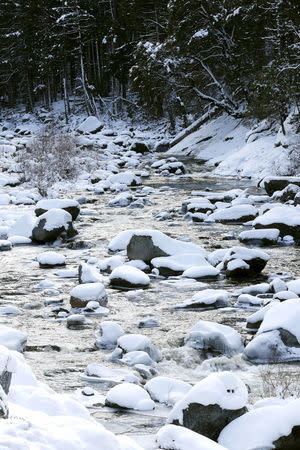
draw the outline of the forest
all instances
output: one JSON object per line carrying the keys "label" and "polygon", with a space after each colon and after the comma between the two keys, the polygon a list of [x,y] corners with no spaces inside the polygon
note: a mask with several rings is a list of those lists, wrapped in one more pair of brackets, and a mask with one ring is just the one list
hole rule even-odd
{"label": "forest", "polygon": [[89,115],[98,115],[108,110],[117,116],[122,113],[134,114],[138,108],[151,117],[166,117],[173,127],[178,117],[185,126],[193,118],[223,110],[235,117],[272,118],[282,124],[293,106],[298,106],[300,94],[300,8],[297,0],[50,0],[43,2],[36,0],[2,0],[0,19],[0,100],[2,106],[14,107],[22,103],[30,113],[37,104],[49,107],[55,101],[64,99],[66,117],[79,106]]}

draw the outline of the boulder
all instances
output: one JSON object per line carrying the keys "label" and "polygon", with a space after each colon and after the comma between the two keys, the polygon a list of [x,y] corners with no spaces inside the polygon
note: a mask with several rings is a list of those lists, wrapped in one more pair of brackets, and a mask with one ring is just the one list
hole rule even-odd
{"label": "boulder", "polygon": [[258,214],[258,209],[251,205],[237,205],[222,209],[219,209],[211,214],[206,221],[214,221],[222,223],[241,223],[250,221],[254,219]]}
{"label": "boulder", "polygon": [[101,283],[88,283],[84,284],[81,284],[73,288],[70,293],[70,303],[73,308],[84,308],[90,301],[94,301],[98,302],[101,306],[105,306],[107,303],[107,297],[104,285]]}
{"label": "boulder", "polygon": [[72,216],[72,220],[76,220],[80,212],[80,206],[78,202],[74,200],[70,199],[52,199],[48,200],[41,200],[36,204],[35,211],[36,216],[39,216],[45,213],[51,209],[62,209],[68,212]]}
{"label": "boulder", "polygon": [[290,184],[294,184],[295,185],[300,186],[300,177],[278,176],[268,176],[259,182],[259,187],[263,187],[266,191],[269,196],[271,196],[277,191],[281,191]]}
{"label": "boulder", "polygon": [[243,352],[243,345],[241,337],[238,332],[231,327],[217,323],[200,320],[190,330],[185,340],[185,345],[201,351],[205,357],[219,355],[231,355]]}
{"label": "boulder", "polygon": [[155,404],[153,400],[152,401],[148,393],[148,392],[141,387],[131,383],[122,383],[122,384],[115,386],[108,391],[105,401],[105,406],[115,407],[123,409],[129,409],[145,411],[146,410],[152,410],[155,408]]}
{"label": "boulder", "polygon": [[173,309],[185,309],[192,310],[196,309],[205,310],[215,309],[229,306],[229,293],[225,290],[205,289],[192,296],[192,298],[180,304],[176,305]]}
{"label": "boulder", "polygon": [[285,206],[274,207],[255,219],[252,225],[257,229],[265,229],[275,228],[279,230],[281,238],[288,235],[291,236],[296,240],[300,240],[300,212],[299,208],[293,206],[289,206],[285,205]]}
{"label": "boulder", "polygon": [[68,212],[61,209],[51,209],[39,217],[36,225],[32,231],[32,240],[41,243],[45,243],[55,241],[58,237],[65,236],[68,238],[74,237],[77,233],[73,226],[72,221],[72,216]]}
{"label": "boulder", "polygon": [[150,280],[149,276],[139,269],[135,267],[128,265],[124,265],[118,267],[113,270],[109,277],[110,283],[111,286],[118,289],[130,289],[145,288],[149,286]]}
{"label": "boulder", "polygon": [[277,191],[273,194],[272,198],[277,201],[279,201],[283,203],[289,201],[294,200],[296,194],[300,192],[300,186],[299,186],[295,184],[289,184],[281,191]]}
{"label": "boulder", "polygon": [[57,252],[52,251],[48,251],[40,254],[36,258],[41,268],[50,268],[60,266],[65,266],[66,264],[66,260],[65,256]]}
{"label": "boulder", "polygon": [[277,243],[280,233],[278,229],[274,228],[275,229],[271,228],[267,229],[257,229],[246,231],[241,232],[238,238],[240,242],[248,245],[259,246],[267,246],[274,245]]}
{"label": "boulder", "polygon": [[81,123],[77,129],[78,132],[84,134],[94,134],[98,132],[103,128],[104,124],[100,122],[98,118],[94,116],[89,116]]}
{"label": "boulder", "polygon": [[295,299],[290,299],[276,304],[269,308],[265,313],[261,324],[255,337],[246,347],[244,351],[244,358],[254,363],[277,363],[293,361],[300,361],[300,333],[298,324],[300,316],[300,298]]}
{"label": "boulder", "polygon": [[167,422],[176,425],[180,425],[211,439],[217,441],[218,437],[225,426],[247,412],[246,404],[248,397],[247,389],[245,385],[235,374],[227,372],[214,373],[205,378],[198,383],[178,402],[175,405],[168,417]]}
{"label": "boulder", "polygon": [[225,271],[227,276],[231,278],[238,278],[256,275],[262,271],[266,265],[269,259],[268,255],[260,250],[248,249],[244,247],[232,247],[226,254],[223,260],[223,267]]}
{"label": "boulder", "polygon": [[95,334],[96,341],[95,342],[95,346],[99,349],[114,349],[117,345],[117,341],[119,337],[125,334],[121,326],[115,322],[109,321],[105,321],[100,324],[99,330]]}
{"label": "boulder", "polygon": [[137,153],[144,154],[150,151],[149,150],[149,149],[145,142],[143,142],[135,141],[135,143],[134,141],[130,147],[130,150],[135,152]]}

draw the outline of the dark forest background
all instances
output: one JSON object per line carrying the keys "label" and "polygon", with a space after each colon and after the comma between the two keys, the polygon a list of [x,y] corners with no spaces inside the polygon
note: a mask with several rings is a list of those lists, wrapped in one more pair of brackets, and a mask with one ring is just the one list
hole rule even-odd
{"label": "dark forest background", "polygon": [[203,1],[181,0],[0,0],[0,99],[3,106],[14,107],[22,102],[30,112],[37,105],[51,107],[52,102],[63,99],[67,115],[77,103],[89,114],[99,115],[110,105],[117,113],[125,108],[128,112],[142,106],[146,113],[154,117],[167,117],[172,125],[178,117],[186,124],[190,115],[198,115],[221,109],[236,117],[274,118],[282,123],[292,107],[300,104],[300,8],[298,0],[211,0]]}

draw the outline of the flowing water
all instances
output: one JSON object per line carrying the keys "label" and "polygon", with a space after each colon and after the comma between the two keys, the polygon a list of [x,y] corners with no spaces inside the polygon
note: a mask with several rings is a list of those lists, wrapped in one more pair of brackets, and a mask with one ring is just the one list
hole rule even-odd
{"label": "flowing water", "polygon": [[[15,317],[0,317],[0,323],[28,332],[28,340],[25,356],[39,380],[44,381],[57,391],[63,393],[71,393],[87,384],[79,378],[88,364],[95,362],[103,363],[114,367],[119,367],[103,359],[108,352],[94,349],[94,333],[103,319],[119,322],[126,332],[141,333],[149,336],[154,344],[163,351],[164,359],[158,366],[159,374],[177,378],[194,383],[213,370],[236,370],[250,387],[252,399],[257,399],[260,395],[259,367],[250,365],[237,356],[230,358],[223,357],[210,359],[204,363],[196,350],[182,348],[183,340],[188,330],[200,319],[209,320],[232,326],[239,331],[247,343],[251,336],[245,332],[245,319],[251,312],[234,308],[205,311],[171,311],[171,307],[188,299],[198,290],[197,284],[180,285],[175,279],[164,280],[152,279],[151,287],[133,299],[128,299],[126,292],[108,289],[108,305],[110,312],[108,318],[89,316],[90,324],[83,329],[77,330],[67,329],[65,322],[56,320],[45,303],[50,297],[35,287],[40,281],[45,279],[53,281],[58,292],[55,297],[62,300],[65,307],[69,308],[69,290],[78,283],[75,279],[62,279],[57,277],[54,269],[41,269],[33,258],[49,246],[15,246],[10,252],[1,252],[0,306],[14,305],[23,309],[23,314]],[[106,207],[113,194],[96,195],[90,192],[74,192],[72,198],[85,196],[91,203],[82,204],[81,214],[76,223],[79,234],[76,240],[83,240],[92,247],[81,250],[71,250],[65,244],[55,249],[67,256],[67,268],[77,268],[79,263],[91,257],[104,258],[108,256],[107,249],[108,242],[119,232],[130,229],[156,229],[179,239],[189,240],[210,250],[238,245],[236,237],[245,227],[238,225],[212,225],[194,224],[184,220],[180,210],[182,201],[190,195],[192,190],[224,191],[235,188],[248,188],[250,193],[258,193],[255,186],[248,180],[216,178],[201,172],[202,168],[194,164],[188,163],[192,173],[180,178],[167,178],[153,175],[143,183],[157,189],[150,197],[151,204],[143,209],[119,208]],[[91,409],[91,413],[109,429],[117,433],[144,434],[152,433],[165,423],[166,408],[161,407],[153,414],[135,414],[99,407]],[[270,273],[287,272],[299,278],[299,248],[294,246],[267,248],[271,258],[263,275],[256,279],[238,283],[223,279],[209,283],[209,287],[227,289],[231,292],[245,285],[260,282]],[[137,328],[139,320],[153,316],[159,321],[159,327],[142,329]],[[156,213],[172,209],[174,216],[171,220],[160,221],[153,219]],[[281,371],[287,371],[296,376],[299,364],[280,365]],[[93,388],[104,394],[108,386],[94,384]]]}

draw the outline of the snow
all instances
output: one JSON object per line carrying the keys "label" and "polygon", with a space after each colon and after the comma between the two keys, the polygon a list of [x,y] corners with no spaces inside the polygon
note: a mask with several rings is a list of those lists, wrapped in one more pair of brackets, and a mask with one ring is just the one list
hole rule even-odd
{"label": "snow", "polygon": [[140,185],[142,180],[138,177],[132,172],[122,172],[122,173],[110,175],[107,179],[108,182],[112,185],[117,183],[119,184],[123,184],[129,186],[134,184],[136,185]]}
{"label": "snow", "polygon": [[300,399],[297,399],[281,405],[267,406],[251,410],[233,421],[223,429],[219,437],[219,443],[223,445],[230,450],[250,450],[264,448],[273,448],[273,442],[283,436],[289,436],[294,426],[299,426],[300,420],[299,415]]}
{"label": "snow", "polygon": [[298,295],[300,295],[300,279],[296,279],[296,280],[289,281],[286,283],[287,289],[297,294]]}
{"label": "snow", "polygon": [[196,349],[206,350],[230,355],[242,352],[243,350],[243,345],[240,334],[231,327],[219,323],[200,320],[190,330],[185,340],[185,344]]}
{"label": "snow", "polygon": [[33,228],[35,227],[36,223],[36,219],[34,215],[29,213],[28,213],[21,215],[16,221],[10,228],[8,231],[8,237],[15,236],[23,236],[29,238],[31,237]]}
{"label": "snow", "polygon": [[47,265],[52,266],[59,265],[63,265],[67,262],[65,256],[60,253],[52,251],[48,251],[38,255],[37,258],[36,258],[40,265]]}
{"label": "snow", "polygon": [[156,441],[160,448],[167,450],[226,450],[224,447],[204,436],[194,432],[186,428],[180,426],[170,425],[166,425],[158,431],[156,437]]}
{"label": "snow", "polygon": [[248,393],[247,388],[236,374],[228,372],[220,372],[211,374],[199,382],[188,392],[184,398],[175,404],[167,419],[168,423],[178,420],[180,424],[182,424],[183,416],[183,410],[187,409],[190,403],[198,403],[204,405],[212,405],[217,404],[223,409],[236,410],[244,407],[248,400]]}
{"label": "snow", "polygon": [[145,350],[151,344],[150,339],[146,336],[139,334],[126,334],[124,335],[119,337],[117,341],[118,346],[122,348],[125,352],[130,352],[140,350]]}
{"label": "snow", "polygon": [[151,410],[155,408],[155,403],[151,399],[148,393],[142,388],[134,384],[128,383],[124,383],[119,385],[118,385],[109,390],[106,397],[106,401],[112,404],[118,405],[119,407],[143,411]]}
{"label": "snow", "polygon": [[0,345],[2,345],[6,347],[10,350],[15,350],[20,352],[24,352],[23,351],[26,345],[27,339],[27,334],[23,332],[10,327],[8,327],[4,325],[0,325]]}
{"label": "snow", "polygon": [[145,388],[151,396],[152,400],[172,406],[178,401],[190,390],[192,386],[190,384],[183,381],[161,376],[153,378],[145,384]]}
{"label": "snow", "polygon": [[204,256],[208,253],[204,249],[197,245],[190,243],[174,239],[159,231],[153,230],[128,230],[118,234],[116,237],[111,240],[108,246],[109,250],[116,252],[116,251],[125,250],[131,239],[133,235],[142,236],[149,236],[152,238],[153,244],[161,249],[162,251],[171,256],[180,253],[197,253],[200,257],[200,255]]}
{"label": "snow", "polygon": [[95,283],[104,281],[102,276],[96,268],[89,264],[83,263],[80,266],[79,270],[80,276],[80,282],[84,284],[87,283]]}
{"label": "snow", "polygon": [[148,286],[150,283],[150,279],[148,275],[143,272],[139,269],[135,267],[127,265],[123,265],[114,269],[110,275],[109,277],[110,281],[119,279],[124,280],[133,285],[139,285]]}

